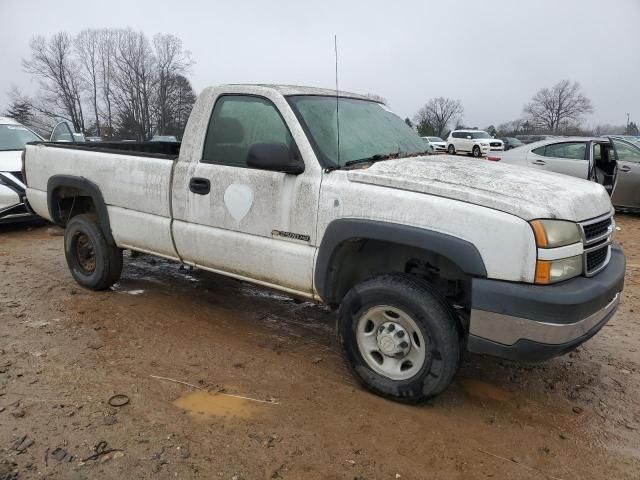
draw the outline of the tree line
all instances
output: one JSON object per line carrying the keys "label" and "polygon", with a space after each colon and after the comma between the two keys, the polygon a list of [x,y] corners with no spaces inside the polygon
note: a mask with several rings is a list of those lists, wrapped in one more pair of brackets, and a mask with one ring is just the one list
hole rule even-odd
{"label": "tree line", "polygon": [[[634,122],[630,122],[625,126],[600,125],[588,130],[582,126],[584,115],[594,112],[590,99],[583,94],[579,83],[566,80],[561,80],[552,87],[540,89],[523,108],[523,116],[518,119],[495,126],[491,125],[485,128],[491,135],[510,136],[522,134],[598,135],[608,133],[622,133],[632,135],[639,135],[638,128]],[[464,109],[461,101],[437,96],[426,102],[411,119],[407,118],[405,122],[416,129],[421,136],[444,136],[452,129],[466,128],[462,119]]]}
{"label": "tree line", "polygon": [[195,93],[187,76],[193,63],[190,53],[184,49],[180,39],[171,34],[157,34],[150,39],[144,33],[126,29],[87,29],[74,36],[62,31],[50,37],[36,36],[30,41],[30,56],[23,60],[23,69],[37,81],[39,88],[36,96],[27,96],[15,87],[9,92],[10,104],[6,114],[41,131],[48,131],[59,120],[68,120],[77,131],[89,136],[98,136],[108,139],[125,139],[148,140],[154,135],[174,135],[180,138],[196,98]]}

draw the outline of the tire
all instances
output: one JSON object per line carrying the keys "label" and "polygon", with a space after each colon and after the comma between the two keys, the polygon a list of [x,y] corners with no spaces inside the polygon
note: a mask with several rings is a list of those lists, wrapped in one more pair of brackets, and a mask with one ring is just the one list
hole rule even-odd
{"label": "tire", "polygon": [[481,156],[481,152],[480,147],[476,145],[476,146],[473,147],[472,152],[472,153],[475,158],[479,158]]}
{"label": "tire", "polygon": [[[462,348],[456,315],[446,299],[424,281],[406,274],[384,274],[357,285],[348,292],[340,306],[338,314],[338,334],[345,362],[353,374],[364,387],[377,394],[390,399],[407,403],[423,402],[443,392],[450,384],[460,365]],[[397,342],[407,339],[408,346]]]}
{"label": "tire", "polygon": [[450,155],[455,155],[456,153],[456,152],[455,148],[453,144],[449,144],[447,150]]}
{"label": "tire", "polygon": [[90,214],[80,214],[72,218],[66,226],[64,240],[65,255],[71,274],[77,283],[86,288],[93,290],[104,290],[116,283],[120,277],[123,265],[122,250],[108,244],[95,216]]}

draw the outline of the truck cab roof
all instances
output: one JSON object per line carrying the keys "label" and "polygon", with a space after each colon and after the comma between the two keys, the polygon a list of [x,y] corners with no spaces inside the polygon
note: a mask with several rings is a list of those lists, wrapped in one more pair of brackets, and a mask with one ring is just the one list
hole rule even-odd
{"label": "truck cab roof", "polygon": [[[336,89],[328,89],[315,87],[277,84],[227,84],[229,86],[238,87],[248,87],[246,88],[257,87],[271,89],[279,93],[284,96],[304,95],[319,96],[336,96]],[[337,96],[347,98],[359,99],[382,103],[377,100],[364,95],[338,90]],[[227,86],[225,85],[216,85],[214,88]]]}

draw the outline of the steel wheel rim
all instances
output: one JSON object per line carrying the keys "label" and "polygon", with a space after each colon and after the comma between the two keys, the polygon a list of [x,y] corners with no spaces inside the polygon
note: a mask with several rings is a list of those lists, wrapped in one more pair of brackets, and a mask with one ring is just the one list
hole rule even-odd
{"label": "steel wheel rim", "polygon": [[368,367],[381,376],[394,380],[406,380],[414,376],[422,369],[427,357],[428,345],[415,320],[400,308],[384,305],[370,308],[358,318],[356,328],[356,336],[358,348],[361,355]]}
{"label": "steel wheel rim", "polygon": [[85,273],[90,274],[94,272],[96,267],[96,258],[94,245],[89,237],[85,233],[81,233],[76,237],[75,248],[75,253],[78,264]]}

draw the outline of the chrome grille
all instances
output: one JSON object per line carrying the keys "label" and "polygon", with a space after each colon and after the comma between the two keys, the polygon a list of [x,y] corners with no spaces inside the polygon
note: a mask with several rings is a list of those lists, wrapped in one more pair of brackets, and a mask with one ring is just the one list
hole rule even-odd
{"label": "chrome grille", "polygon": [[584,267],[584,272],[586,276],[593,276],[605,268],[609,261],[610,257],[610,249],[611,237],[614,227],[614,222],[612,218],[612,213],[607,215],[580,223],[584,247],[583,261]]}
{"label": "chrome grille", "polygon": [[607,260],[608,255],[610,246],[607,243],[607,245],[595,247],[591,250],[586,253],[586,272],[592,272],[598,270]]}
{"label": "chrome grille", "polygon": [[583,225],[583,229],[585,237],[586,242],[590,242],[595,241],[603,236],[608,236],[611,232],[609,231],[612,224],[612,220],[610,217],[603,220],[594,223]]}

